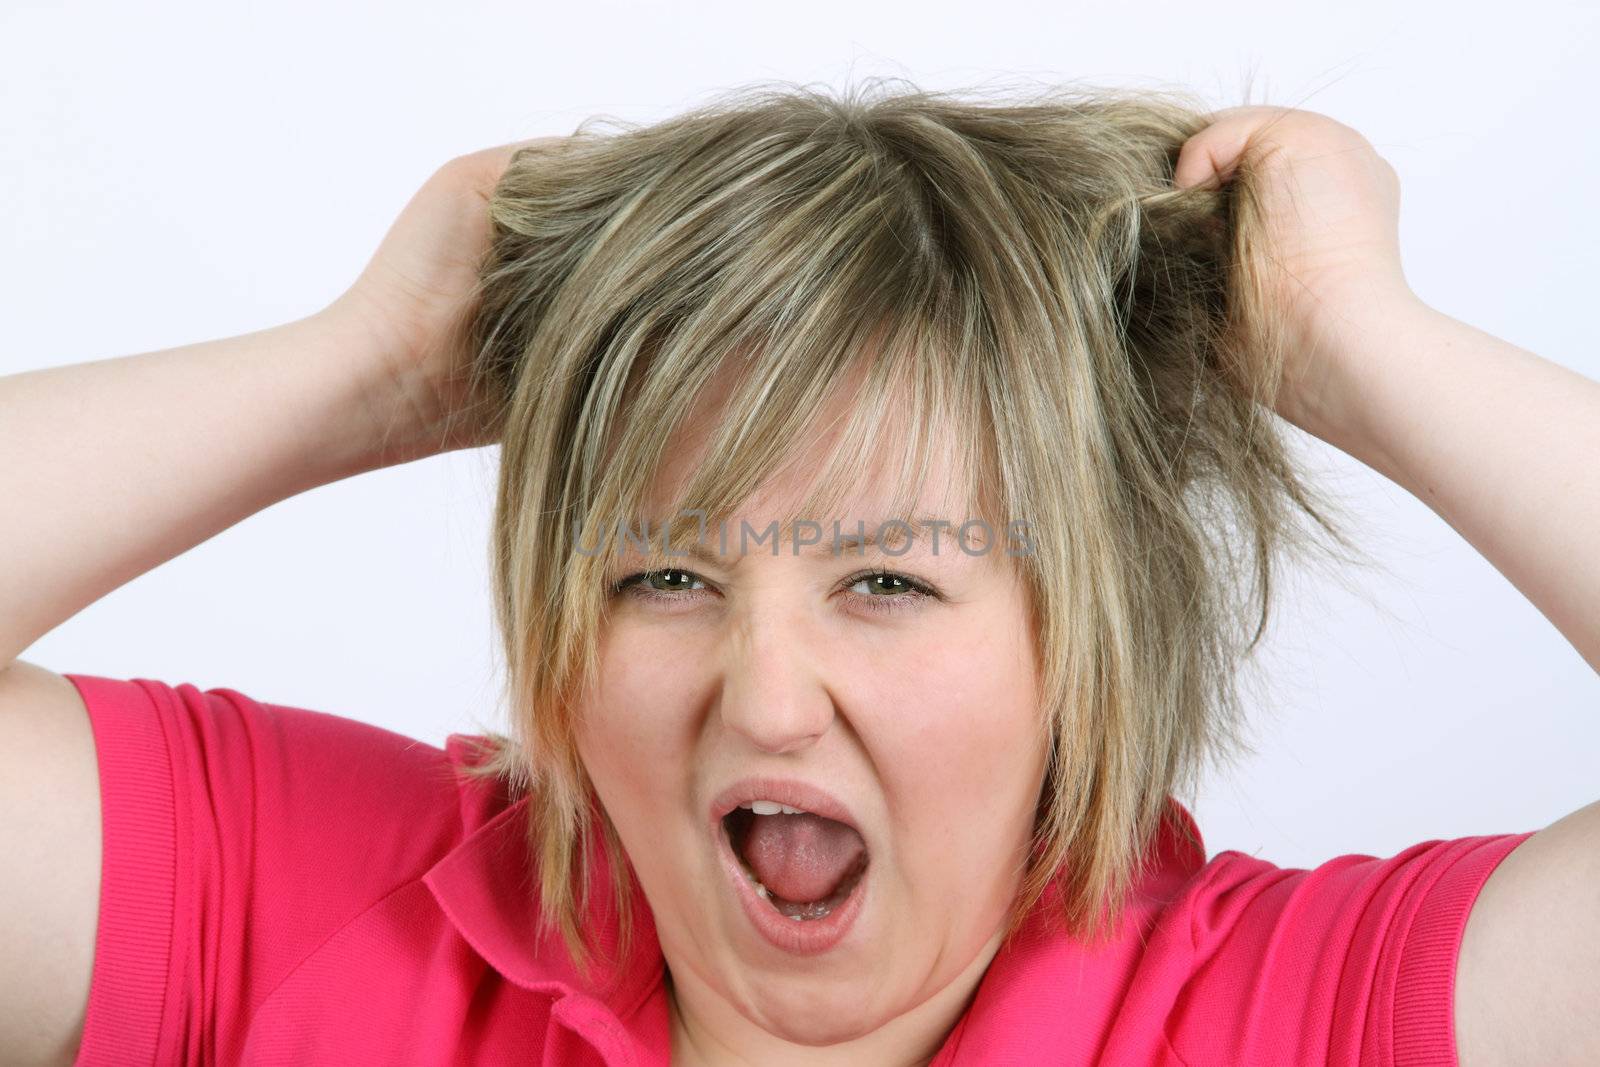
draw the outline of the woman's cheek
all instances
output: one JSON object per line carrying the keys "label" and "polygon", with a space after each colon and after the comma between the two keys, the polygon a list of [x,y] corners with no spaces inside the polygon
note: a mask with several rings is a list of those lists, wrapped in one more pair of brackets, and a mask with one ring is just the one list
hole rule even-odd
{"label": "woman's cheek", "polygon": [[660,777],[679,763],[661,757],[692,743],[692,725],[686,712],[694,693],[693,662],[651,628],[619,624],[603,637],[599,649],[599,686],[584,703],[582,719],[578,726],[580,754],[591,777],[629,795],[630,806],[651,807],[651,797],[660,797],[667,786]]}
{"label": "woman's cheek", "polygon": [[[881,709],[862,725],[863,737],[881,774],[898,841],[898,858],[919,893],[939,887],[930,907],[950,898],[950,884],[959,882],[967,893],[1009,893],[998,872],[1010,870],[1027,843],[1045,758],[1036,730],[1037,698],[1027,671],[1017,669],[1012,651],[977,630],[964,630],[960,641],[924,643],[914,658],[920,669],[894,673],[894,690],[860,694],[859,707]],[[993,887],[987,886],[982,871],[996,871]]]}

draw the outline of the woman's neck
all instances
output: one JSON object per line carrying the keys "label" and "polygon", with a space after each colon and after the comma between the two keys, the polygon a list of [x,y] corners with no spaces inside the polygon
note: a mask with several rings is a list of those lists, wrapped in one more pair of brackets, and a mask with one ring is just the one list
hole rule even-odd
{"label": "woman's neck", "polygon": [[929,1067],[963,1017],[1002,941],[998,931],[965,969],[947,985],[902,1014],[860,1037],[824,1046],[802,1044],[783,1039],[758,1026],[691,973],[684,982],[676,981],[669,962],[665,978],[669,1009],[672,1063],[677,1067],[746,1067],[753,1064],[781,1064],[787,1067],[836,1067],[866,1063]]}

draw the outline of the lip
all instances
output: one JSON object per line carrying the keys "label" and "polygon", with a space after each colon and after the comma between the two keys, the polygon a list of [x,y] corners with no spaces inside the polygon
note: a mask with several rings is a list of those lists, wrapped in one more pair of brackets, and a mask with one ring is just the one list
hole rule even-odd
{"label": "lip", "polygon": [[796,780],[769,778],[746,778],[720,793],[710,806],[710,830],[716,840],[720,861],[733,893],[753,926],[769,944],[794,956],[818,956],[841,943],[863,910],[865,898],[872,880],[872,864],[868,863],[848,897],[823,918],[798,921],[786,917],[768,902],[758,896],[721,822],[726,813],[755,799],[769,799],[848,824],[860,834],[860,828],[846,807],[824,790]]}
{"label": "lip", "polygon": [[863,836],[860,825],[846,806],[823,788],[799,780],[769,777],[748,777],[735,783],[718,794],[710,804],[710,817],[714,827],[720,834],[722,818],[740,805],[760,799],[771,800],[846,824]]}

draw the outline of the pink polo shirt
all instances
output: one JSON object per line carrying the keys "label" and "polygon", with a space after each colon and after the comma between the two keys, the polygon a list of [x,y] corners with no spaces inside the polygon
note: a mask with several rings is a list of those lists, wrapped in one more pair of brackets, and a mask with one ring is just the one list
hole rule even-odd
{"label": "pink polo shirt", "polygon": [[[540,936],[522,829],[525,806],[492,783],[459,779],[454,770],[471,756],[470,738],[454,734],[442,749],[339,716],[259,702],[233,690],[68,674],[87,703],[98,753],[104,818],[103,888],[80,1064],[424,1064],[663,1065],[670,1051],[663,959],[643,894],[638,894],[637,950],[626,963],[582,985],[555,935]],[[1169,829],[1155,845],[1157,862],[1114,945],[1092,953],[1032,921],[1019,940],[996,956],[934,1067],[974,1064],[1241,1065],[1455,1065],[1452,976],[1469,906],[1494,866],[1531,832],[1421,842],[1389,858],[1343,855],[1309,870],[1285,869],[1232,850],[1207,858]],[[615,945],[615,914],[602,910],[588,921],[607,946]]]}

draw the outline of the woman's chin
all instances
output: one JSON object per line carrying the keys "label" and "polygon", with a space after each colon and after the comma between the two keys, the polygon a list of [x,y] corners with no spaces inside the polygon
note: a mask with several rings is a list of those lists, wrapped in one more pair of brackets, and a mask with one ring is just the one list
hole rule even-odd
{"label": "woman's chin", "polygon": [[890,1020],[873,1005],[875,991],[864,982],[828,982],[820,978],[782,984],[774,979],[751,991],[751,1002],[744,1011],[751,1021],[772,1035],[796,1044],[821,1047],[857,1039],[873,1032]]}

